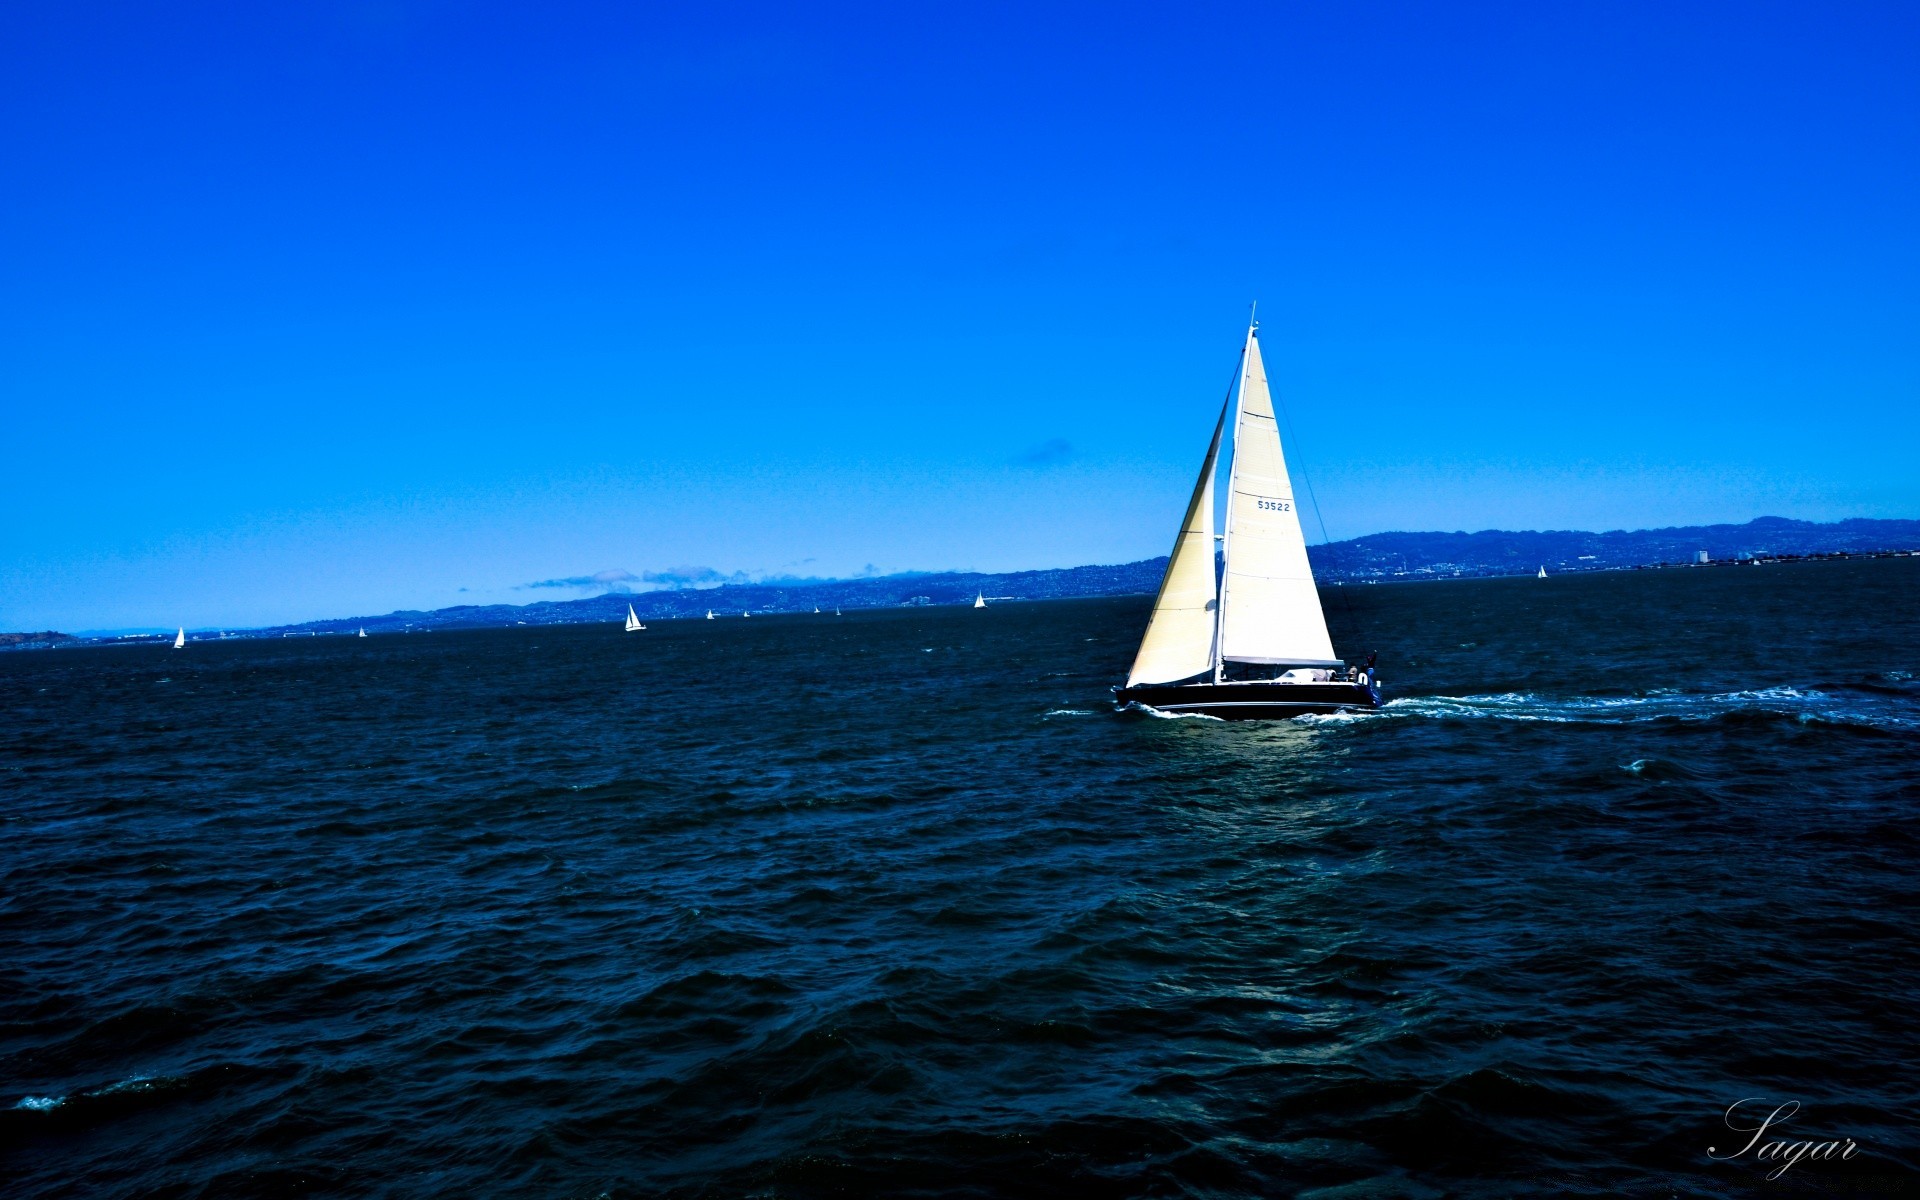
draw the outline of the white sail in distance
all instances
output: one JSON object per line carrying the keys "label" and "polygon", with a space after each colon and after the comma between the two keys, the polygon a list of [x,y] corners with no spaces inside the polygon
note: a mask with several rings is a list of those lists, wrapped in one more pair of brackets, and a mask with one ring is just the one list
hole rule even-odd
{"label": "white sail in distance", "polygon": [[178,631],[176,637],[173,642],[173,648],[182,648],[186,645],[186,640],[183,626]]}
{"label": "white sail in distance", "polygon": [[624,629],[629,632],[643,630],[644,626],[639,620],[632,605],[630,604]]}
{"label": "white sail in distance", "polygon": [[1226,414],[1223,406],[1171,554],[1148,625],[1127,682],[1127,687],[1187,679],[1212,669],[1216,611],[1214,533],[1214,483]]}
{"label": "white sail in distance", "polygon": [[1229,486],[1220,601],[1219,658],[1221,662],[1330,667],[1342,665],[1335,657],[1306,552],[1306,546],[1282,449],[1256,330],[1250,328],[1242,363]]}
{"label": "white sail in distance", "polygon": [[983,592],[977,593],[976,600],[972,607],[977,609],[987,607]]}

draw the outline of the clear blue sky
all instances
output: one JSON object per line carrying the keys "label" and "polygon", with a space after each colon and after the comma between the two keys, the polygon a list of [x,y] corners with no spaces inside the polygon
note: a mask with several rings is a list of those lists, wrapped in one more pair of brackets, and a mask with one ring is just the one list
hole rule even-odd
{"label": "clear blue sky", "polygon": [[1389,529],[1605,528],[1788,517],[1920,516],[1920,9],[1911,4],[667,5],[364,3],[13,4],[0,17],[0,629],[228,625],[584,593],[529,584],[614,570],[827,574],[943,568],[1007,569],[1135,559],[1165,553],[1238,348],[1247,301],[1260,301],[1265,349],[1333,538]]}

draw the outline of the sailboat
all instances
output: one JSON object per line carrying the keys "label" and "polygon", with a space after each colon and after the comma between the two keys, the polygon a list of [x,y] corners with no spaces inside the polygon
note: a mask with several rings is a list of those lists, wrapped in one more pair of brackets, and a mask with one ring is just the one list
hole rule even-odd
{"label": "sailboat", "polygon": [[816,605],[813,611],[815,615],[821,614],[821,609]]}
{"label": "sailboat", "polygon": [[367,636],[363,627],[358,630],[358,638],[364,638]]}
{"label": "sailboat", "polygon": [[186,641],[183,626],[178,631],[176,637],[172,644],[175,649],[184,648]]}
{"label": "sailboat", "polygon": [[646,627],[638,619],[633,607],[630,603],[624,628],[626,632],[643,631]]}
{"label": "sailboat", "polygon": [[[1380,694],[1370,655],[1364,668],[1351,667],[1335,655],[1309,563],[1253,321],[1249,327],[1235,383],[1220,414],[1167,565],[1143,639],[1125,684],[1114,691],[1119,704],[1137,703],[1168,712],[1230,718],[1279,718],[1379,706]],[[1224,533],[1215,535],[1215,478],[1228,425],[1232,430]],[[1221,542],[1218,571],[1213,548]]]}
{"label": "sailboat", "polygon": [[987,607],[982,591],[976,594],[976,599],[972,607],[976,609],[981,609]]}
{"label": "sailboat", "polygon": [[707,610],[706,613],[705,619],[710,620],[714,620],[715,618],[712,610]]}
{"label": "sailboat", "polygon": [[1538,572],[1537,577],[1543,579],[1548,577],[1544,565],[1540,565]]}

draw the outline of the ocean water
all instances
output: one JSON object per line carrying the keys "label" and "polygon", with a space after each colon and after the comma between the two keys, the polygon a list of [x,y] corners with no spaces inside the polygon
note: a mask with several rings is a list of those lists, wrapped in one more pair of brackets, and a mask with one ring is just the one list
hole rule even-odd
{"label": "ocean water", "polygon": [[[257,642],[0,654],[0,1191],[9,1196],[1380,1196],[1905,1194],[1920,1186],[1920,869],[1920,558],[1328,589],[1335,643],[1351,657],[1377,649],[1390,703],[1376,714],[1243,725],[1111,709],[1145,617],[1145,598],[688,622]],[[1799,1161],[1776,1181],[1725,1125],[1726,1109],[1799,1101],[1782,1137],[1853,1140],[1851,1160]]]}

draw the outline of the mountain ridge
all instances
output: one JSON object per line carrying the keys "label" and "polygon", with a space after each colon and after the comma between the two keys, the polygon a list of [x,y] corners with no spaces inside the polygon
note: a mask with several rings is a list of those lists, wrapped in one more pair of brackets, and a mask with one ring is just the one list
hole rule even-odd
{"label": "mountain ridge", "polygon": [[[1920,520],[1852,518],[1828,524],[1764,516],[1745,523],[1597,532],[1571,530],[1391,531],[1308,547],[1309,558],[1321,584],[1531,574],[1544,566],[1552,575],[1689,563],[1703,550],[1713,562],[1920,550]],[[699,618],[710,609],[720,616],[809,612],[814,608],[864,609],[971,603],[977,593],[1002,600],[1037,600],[1150,593],[1156,590],[1167,559],[1163,556],[1133,562],[995,573],[967,571],[913,572],[871,578],[779,580],[639,592],[611,591],[596,597],[515,605],[468,605],[311,621],[236,631],[240,636],[259,637],[381,632],[620,621],[630,603],[643,620]],[[66,636],[47,633],[19,643],[22,648],[72,643]],[[151,641],[153,636],[105,641]]]}
{"label": "mountain ridge", "polygon": [[[1310,562],[1322,583],[1530,574],[1543,565],[1556,574],[1686,562],[1704,548],[1713,561],[1920,549],[1920,520],[1854,518],[1830,524],[1764,516],[1742,525],[1678,526],[1636,531],[1569,531],[1387,532],[1309,547]],[[643,620],[698,618],[711,609],[719,618],[809,611],[816,605],[828,610],[970,603],[977,593],[1004,600],[1060,599],[1150,593],[1157,589],[1167,558],[1161,556],[1134,562],[996,573],[963,571],[915,572],[861,579],[784,580],[631,593],[618,591],[576,600],[399,611],[385,616],[310,622],[264,630],[257,633],[345,633],[364,626],[370,631],[619,621],[630,602]]]}

